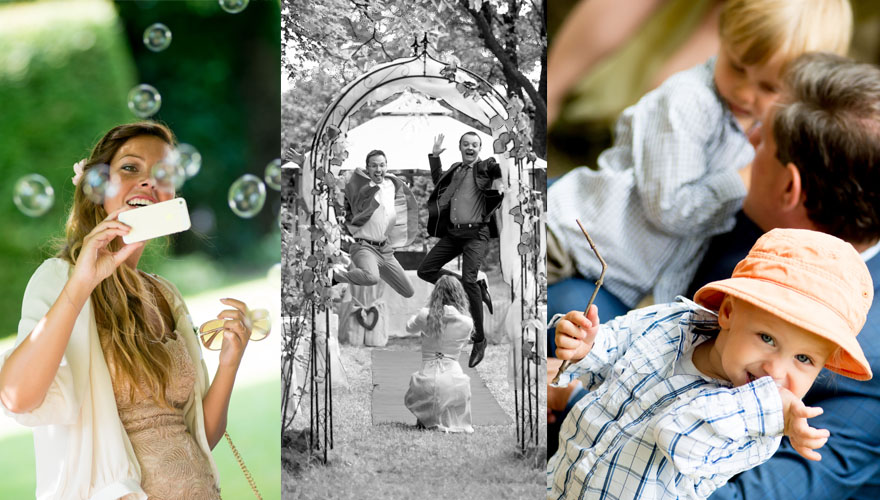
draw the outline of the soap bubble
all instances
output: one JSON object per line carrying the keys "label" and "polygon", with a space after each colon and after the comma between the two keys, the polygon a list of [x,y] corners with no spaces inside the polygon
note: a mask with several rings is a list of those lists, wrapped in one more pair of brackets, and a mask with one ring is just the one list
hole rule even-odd
{"label": "soap bubble", "polygon": [[247,7],[249,0],[219,0],[219,4],[223,10],[229,13],[234,14],[239,13]]}
{"label": "soap bubble", "polygon": [[150,176],[154,181],[157,189],[170,193],[174,193],[182,187],[186,178],[186,175],[176,156],[172,155],[155,164],[151,167]]}
{"label": "soap bubble", "polygon": [[172,34],[169,28],[165,25],[161,23],[154,23],[145,30],[143,36],[143,42],[148,49],[154,52],[159,52],[165,49],[170,45],[172,38]]}
{"label": "soap bubble", "polygon": [[161,106],[161,96],[155,88],[147,84],[140,84],[132,89],[128,95],[128,107],[135,115],[141,118],[147,118],[155,114]]}
{"label": "soap bubble", "polygon": [[257,177],[251,174],[245,174],[236,180],[230,187],[228,195],[228,202],[231,210],[240,217],[245,218],[250,218],[255,216],[262,208],[266,199],[266,188],[262,181]]}
{"label": "soap bubble", "polygon": [[187,179],[194,177],[200,170],[202,161],[202,157],[198,150],[191,145],[184,143],[180,143],[177,147],[178,160],[185,173]]}
{"label": "soap bubble", "polygon": [[109,164],[100,164],[92,167],[85,172],[83,182],[83,191],[87,198],[97,204],[102,204],[106,198],[115,196],[119,191],[119,185],[111,179]]}
{"label": "soap bubble", "polygon": [[264,176],[265,183],[270,187],[278,191],[281,191],[281,159],[275,159],[266,165]]}
{"label": "soap bubble", "polygon": [[22,213],[30,217],[39,217],[46,213],[52,206],[54,202],[54,190],[46,178],[36,173],[23,176],[15,182],[13,200],[15,204]]}
{"label": "soap bubble", "polygon": [[207,235],[214,231],[216,223],[216,218],[213,210],[207,206],[196,206],[190,213],[191,224],[193,229],[199,233]]}

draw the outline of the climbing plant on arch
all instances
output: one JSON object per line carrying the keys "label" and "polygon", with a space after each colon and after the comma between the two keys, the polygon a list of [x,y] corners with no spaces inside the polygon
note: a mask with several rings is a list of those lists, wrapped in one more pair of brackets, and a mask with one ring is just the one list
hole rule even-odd
{"label": "climbing plant on arch", "polygon": [[[494,153],[501,167],[504,198],[499,214],[502,222],[501,270],[504,281],[510,286],[513,304],[504,324],[511,344],[512,373],[511,380],[515,388],[517,447],[523,451],[538,447],[540,441],[539,378],[544,372],[543,334],[545,321],[545,291],[543,186],[536,186],[532,171],[538,161],[532,150],[530,125],[519,98],[508,99],[483,78],[454,63],[443,62],[429,53],[426,39],[413,44],[414,55],[376,66],[343,88],[318,122],[309,154],[299,160],[302,165],[302,199],[292,204],[294,227],[299,227],[289,252],[299,257],[288,263],[288,273],[299,284],[295,293],[301,300],[291,300],[293,327],[287,334],[285,347],[308,336],[309,351],[306,390],[310,395],[311,446],[326,450],[332,447],[332,389],[329,356],[329,332],[332,301],[330,267],[340,261],[340,242],[348,237],[341,229],[344,222],[341,204],[343,184],[339,169],[347,155],[345,142],[347,118],[368,103],[379,101],[408,90],[414,90],[438,99],[478,122],[492,134]],[[284,373],[291,373],[294,356],[285,354],[282,361]],[[290,394],[290,387],[285,387],[284,395]]]}

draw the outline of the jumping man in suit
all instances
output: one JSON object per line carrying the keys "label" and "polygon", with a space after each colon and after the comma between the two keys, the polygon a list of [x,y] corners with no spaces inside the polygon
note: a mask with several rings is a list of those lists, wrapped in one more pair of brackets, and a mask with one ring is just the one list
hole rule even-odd
{"label": "jumping man in suit", "polygon": [[[439,155],[446,149],[442,147],[443,134],[437,135],[429,159],[432,181],[436,187],[429,197],[428,206],[429,211],[428,230],[429,235],[441,238],[425,257],[418,270],[418,277],[433,284],[446,273],[460,279],[468,297],[471,315],[475,325],[474,346],[469,359],[469,366],[473,367],[480,363],[484,355],[486,341],[483,329],[483,311],[481,302],[485,302],[492,314],[492,305],[486,281],[477,277],[488,247],[489,238],[498,238],[499,231],[494,213],[501,203],[503,194],[492,188],[493,181],[501,177],[501,168],[494,158],[479,160],[481,138],[474,132],[467,132],[460,137],[459,146],[462,160],[443,173]],[[460,255],[462,256],[462,276],[443,269],[443,265]]]}
{"label": "jumping man in suit", "polygon": [[354,269],[334,268],[334,279],[338,282],[367,286],[376,285],[380,277],[399,294],[407,298],[412,297],[414,293],[412,285],[403,268],[394,256],[394,248],[409,245],[414,239],[418,229],[418,206],[410,190],[402,180],[387,172],[387,160],[382,150],[373,150],[367,154],[365,169],[356,168],[345,187],[345,210],[346,226],[354,241],[349,250]]}

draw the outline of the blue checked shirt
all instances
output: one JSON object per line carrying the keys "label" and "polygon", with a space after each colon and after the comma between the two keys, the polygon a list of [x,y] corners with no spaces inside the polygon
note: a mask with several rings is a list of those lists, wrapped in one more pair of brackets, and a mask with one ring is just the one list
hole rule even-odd
{"label": "blue checked shirt", "polygon": [[754,152],[746,136],[713,85],[714,58],[706,63],[672,76],[658,88],[624,111],[616,124],[614,145],[598,157],[599,170],[576,168],[551,185],[548,195],[547,225],[564,250],[572,256],[579,272],[588,279],[598,279],[601,267],[574,219],[579,218],[608,264],[603,286],[629,307],[633,307],[653,289],[655,303],[669,302],[686,290],[712,235],[730,231],[746,190],[736,170],[751,162]]}
{"label": "blue checked shirt", "polygon": [[734,475],[767,461],[779,446],[784,426],[781,398],[773,379],[765,377],[739,387],[704,376],[673,373],[674,366],[684,352],[689,352],[706,337],[698,333],[717,330],[717,315],[681,297],[678,302],[636,310],[603,324],[589,355],[562,373],[559,385],[565,385],[578,377],[590,393],[579,401],[562,424],[558,451],[549,461],[547,471],[547,499],[617,499],[705,498]]}

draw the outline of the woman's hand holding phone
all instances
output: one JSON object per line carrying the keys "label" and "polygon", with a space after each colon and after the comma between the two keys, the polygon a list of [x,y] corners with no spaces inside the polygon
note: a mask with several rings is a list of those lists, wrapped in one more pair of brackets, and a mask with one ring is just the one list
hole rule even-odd
{"label": "woman's hand holding phone", "polygon": [[134,253],[144,247],[144,241],[125,245],[116,252],[111,251],[106,247],[116,238],[129,233],[130,227],[117,220],[118,214],[131,208],[126,206],[111,212],[104,220],[99,223],[84,237],[82,246],[75,267],[72,279],[88,285],[91,290],[112,274],[114,270]]}

